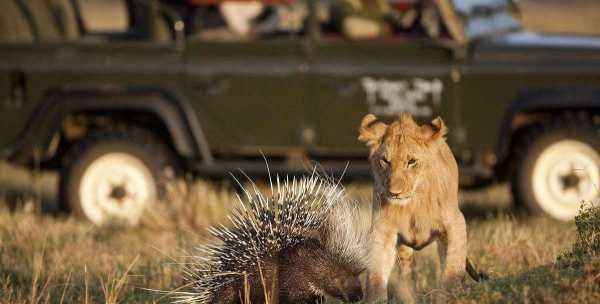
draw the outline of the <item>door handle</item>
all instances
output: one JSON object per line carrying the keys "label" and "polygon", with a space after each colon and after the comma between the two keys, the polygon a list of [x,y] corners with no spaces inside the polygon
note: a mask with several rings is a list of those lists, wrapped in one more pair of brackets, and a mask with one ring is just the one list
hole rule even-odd
{"label": "door handle", "polygon": [[230,86],[230,81],[223,79],[216,79],[214,80],[203,80],[199,81],[193,85],[193,89],[197,90],[208,96],[219,96],[224,94],[228,90]]}
{"label": "door handle", "polygon": [[218,96],[223,94],[229,89],[230,85],[229,81],[221,79],[213,81],[207,86],[206,91],[207,95],[212,96]]}
{"label": "door handle", "polygon": [[356,90],[357,85],[356,82],[352,82],[348,83],[344,83],[336,85],[336,89],[335,87],[336,92],[339,97],[347,98],[353,96]]}
{"label": "door handle", "polygon": [[20,71],[11,71],[9,78],[9,90],[7,99],[5,101],[7,107],[12,108],[19,108],[23,107],[25,101],[26,89],[26,81],[24,72]]}

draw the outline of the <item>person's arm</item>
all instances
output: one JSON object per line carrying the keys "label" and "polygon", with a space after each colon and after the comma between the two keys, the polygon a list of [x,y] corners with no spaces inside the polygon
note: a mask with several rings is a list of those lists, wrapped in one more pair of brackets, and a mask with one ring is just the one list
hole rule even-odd
{"label": "person's arm", "polygon": [[467,44],[467,39],[464,32],[464,25],[462,20],[456,12],[451,0],[435,0],[435,2],[438,7],[441,14],[443,20],[449,32],[455,41],[460,44]]}

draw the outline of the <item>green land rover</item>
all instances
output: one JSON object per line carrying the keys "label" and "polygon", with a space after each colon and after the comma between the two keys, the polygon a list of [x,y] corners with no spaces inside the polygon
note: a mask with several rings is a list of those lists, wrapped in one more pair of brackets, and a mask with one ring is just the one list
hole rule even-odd
{"label": "green land rover", "polygon": [[[369,174],[366,148],[357,141],[357,127],[362,117],[370,112],[387,121],[406,111],[423,123],[441,115],[450,129],[448,141],[460,165],[461,185],[470,187],[509,180],[516,203],[536,214],[545,214],[561,220],[572,219],[582,201],[598,201],[600,185],[600,38],[590,34],[543,33],[523,30],[524,8],[533,1],[467,0],[404,1],[404,7],[430,17],[427,29],[390,30],[378,37],[347,37],[323,12],[330,1],[304,0],[304,14],[297,30],[247,38],[207,33],[219,1],[87,0],[5,0],[0,2],[0,144],[3,159],[18,165],[60,171],[60,203],[98,225],[115,218],[134,224],[148,204],[158,198],[166,174],[188,172],[203,177],[222,176],[239,168],[248,174],[265,174],[264,153],[273,172],[304,172],[308,161],[317,161],[326,172],[354,177]],[[401,24],[405,15],[394,14]]]}

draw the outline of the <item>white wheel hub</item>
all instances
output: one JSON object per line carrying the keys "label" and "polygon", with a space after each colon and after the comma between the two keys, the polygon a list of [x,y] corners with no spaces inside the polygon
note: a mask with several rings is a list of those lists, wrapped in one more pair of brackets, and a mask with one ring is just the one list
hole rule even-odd
{"label": "white wheel hub", "polygon": [[574,140],[562,140],[547,147],[540,155],[534,165],[532,179],[533,193],[540,207],[548,214],[560,220],[571,220],[577,213],[582,202],[592,202],[597,201],[600,195],[600,154],[592,147],[582,142]]}
{"label": "white wheel hub", "polygon": [[156,184],[153,176],[145,164],[139,159],[127,153],[109,153],[98,158],[89,165],[82,175],[79,190],[79,197],[82,211],[91,222],[99,225],[110,221],[114,221],[131,225],[135,225],[148,205],[156,199]]}

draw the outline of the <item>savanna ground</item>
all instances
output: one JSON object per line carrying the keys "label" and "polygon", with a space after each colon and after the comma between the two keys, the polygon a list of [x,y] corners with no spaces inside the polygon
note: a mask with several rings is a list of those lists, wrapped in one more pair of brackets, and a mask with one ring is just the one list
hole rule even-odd
{"label": "savanna ground", "polygon": [[[187,186],[182,182],[173,184],[168,204],[158,204],[137,229],[120,229],[115,227],[97,228],[75,218],[55,215],[54,176],[33,176],[0,163],[0,303],[168,303],[171,299],[168,294],[156,290],[171,291],[183,285],[180,265],[196,245],[207,240],[206,226],[224,221],[227,213],[235,204],[231,185],[227,182],[211,183],[199,181]],[[483,191],[461,193],[462,208],[468,220],[469,242],[469,255],[476,266],[490,275],[491,279],[484,283],[470,283],[465,289],[448,292],[435,288],[432,257],[435,250],[426,248],[418,257],[418,282],[420,298],[424,302],[429,302],[439,294],[449,302],[464,303],[540,303],[600,303],[600,259],[582,255],[557,262],[557,257],[572,248],[577,236],[575,224],[511,215],[509,194],[505,186],[497,186]],[[354,183],[346,186],[349,192],[366,204],[370,201],[370,185]],[[597,217],[591,224],[597,241],[600,222]]]}

